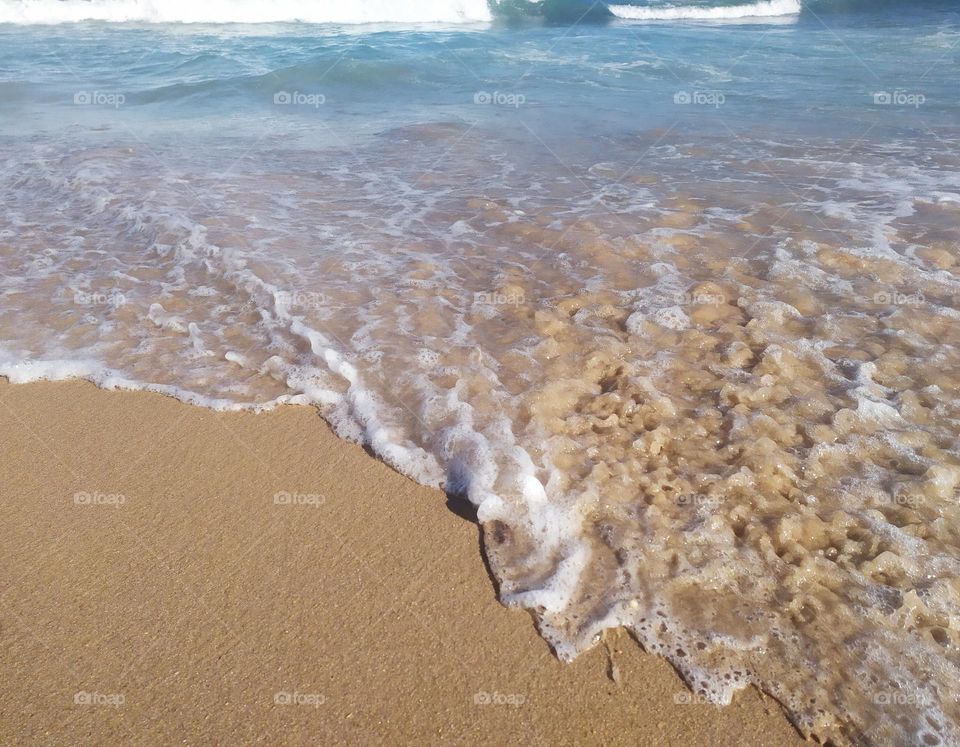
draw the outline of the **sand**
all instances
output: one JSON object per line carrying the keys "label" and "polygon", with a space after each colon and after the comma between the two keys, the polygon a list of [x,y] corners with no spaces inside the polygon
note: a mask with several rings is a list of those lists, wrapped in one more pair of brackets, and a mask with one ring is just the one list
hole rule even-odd
{"label": "sand", "polygon": [[483,561],[478,526],[440,491],[417,486],[355,445],[338,440],[312,408],[288,406],[266,414],[215,413],[151,393],[102,391],[85,382],[11,385],[0,379],[0,744],[317,744],[340,743],[782,745],[802,743],[776,702],[748,688],[726,708],[695,702],[668,663],[645,653],[627,634],[617,633],[570,665],[557,662],[527,613],[502,607]]}

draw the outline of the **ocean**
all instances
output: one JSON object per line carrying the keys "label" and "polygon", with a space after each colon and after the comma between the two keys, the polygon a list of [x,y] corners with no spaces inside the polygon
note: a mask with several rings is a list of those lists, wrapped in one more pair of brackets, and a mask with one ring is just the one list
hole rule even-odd
{"label": "ocean", "polygon": [[696,694],[720,704],[751,683],[778,699],[802,733],[842,744],[959,744],[960,726],[960,9],[955,2],[860,0],[600,3],[463,0],[280,0],[0,0],[0,373],[14,382],[84,377],[102,387],[158,391],[206,408],[265,410],[287,403],[314,405],[341,437],[362,443],[398,471],[474,504],[502,602],[530,610],[559,658],[571,660],[620,625],[675,666]]}

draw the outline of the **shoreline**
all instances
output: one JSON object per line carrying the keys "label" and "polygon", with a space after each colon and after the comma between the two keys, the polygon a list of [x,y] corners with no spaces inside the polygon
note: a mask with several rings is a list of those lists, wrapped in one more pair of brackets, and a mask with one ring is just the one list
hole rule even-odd
{"label": "shoreline", "polygon": [[559,662],[537,633],[529,613],[500,606],[480,549],[479,528],[441,491],[417,485],[355,445],[335,436],[313,407],[286,405],[266,413],[209,411],[156,393],[101,390],[86,381],[11,384],[0,378],[0,507],[7,540],[0,544],[0,663],[7,674],[0,688],[0,741],[16,744],[98,742],[312,743],[327,739],[363,744],[386,740],[470,744],[488,740],[609,744],[803,744],[776,701],[746,687],[727,708],[699,703],[664,659],[645,653],[624,631],[617,631],[569,665]]}

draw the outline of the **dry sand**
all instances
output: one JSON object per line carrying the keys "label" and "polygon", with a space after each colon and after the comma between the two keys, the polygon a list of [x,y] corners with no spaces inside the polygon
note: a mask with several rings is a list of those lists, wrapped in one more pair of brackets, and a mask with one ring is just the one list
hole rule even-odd
{"label": "dry sand", "polygon": [[[268,414],[214,413],[155,394],[101,391],[84,382],[11,385],[0,379],[0,744],[301,744],[354,743],[776,745],[802,743],[775,702],[750,688],[726,708],[682,701],[688,692],[667,662],[644,653],[622,632],[568,666],[556,661],[526,612],[501,607],[482,560],[478,527],[451,510],[443,493],[417,485],[332,434],[313,408],[287,407]],[[276,493],[300,493],[301,504],[276,503]]]}

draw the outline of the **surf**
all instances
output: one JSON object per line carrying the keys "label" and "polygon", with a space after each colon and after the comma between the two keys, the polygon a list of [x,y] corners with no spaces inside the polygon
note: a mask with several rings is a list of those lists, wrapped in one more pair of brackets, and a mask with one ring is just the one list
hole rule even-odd
{"label": "surf", "polygon": [[613,15],[621,19],[653,21],[660,20],[721,20],[786,16],[798,14],[802,11],[800,0],[762,0],[758,2],[745,4],[713,6],[697,5],[671,5],[661,4],[640,6],[634,5],[611,5],[609,9]]}
{"label": "surf", "polygon": [[0,0],[0,23],[48,25],[85,22],[167,24],[223,24],[302,23],[348,25],[371,24],[455,24],[486,23],[496,20],[539,19],[554,23],[576,23],[602,21],[616,18],[628,20],[688,20],[783,16],[800,13],[800,0],[762,0],[754,3],[729,5],[611,4],[586,0],[408,0],[401,2],[386,0],[348,0],[335,4],[298,2],[294,0],[213,0],[200,4],[182,0]]}
{"label": "surf", "polygon": [[323,24],[413,23],[455,23],[486,22],[492,19],[491,7],[486,0],[406,0],[400,3],[389,0],[346,0],[336,3],[306,3],[295,0],[212,0],[202,3],[179,0],[4,0],[0,5],[0,23],[31,24],[55,24],[94,21],[114,23],[236,23],[247,24],[297,22]]}

